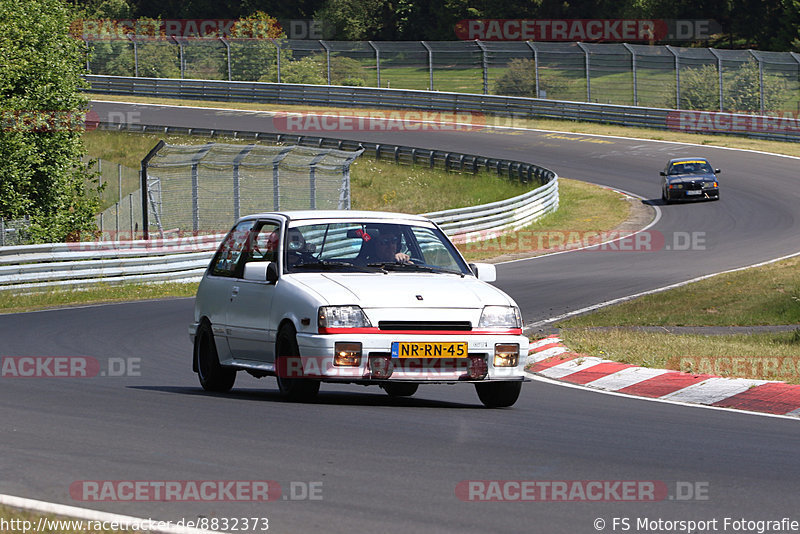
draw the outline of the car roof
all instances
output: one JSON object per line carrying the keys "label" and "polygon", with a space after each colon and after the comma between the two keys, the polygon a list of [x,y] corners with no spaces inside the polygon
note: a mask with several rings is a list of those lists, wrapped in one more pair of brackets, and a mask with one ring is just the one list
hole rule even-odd
{"label": "car roof", "polygon": [[677,163],[700,161],[703,162],[708,163],[708,159],[701,157],[682,157],[680,158],[676,158],[669,160],[668,164],[671,165]]}
{"label": "car roof", "polygon": [[286,211],[267,212],[249,215],[239,218],[240,221],[245,220],[269,217],[275,217],[282,218],[287,221],[304,220],[341,219],[346,220],[358,219],[362,220],[367,219],[378,221],[385,220],[403,220],[419,222],[430,222],[425,216],[391,212],[356,210],[290,210]]}

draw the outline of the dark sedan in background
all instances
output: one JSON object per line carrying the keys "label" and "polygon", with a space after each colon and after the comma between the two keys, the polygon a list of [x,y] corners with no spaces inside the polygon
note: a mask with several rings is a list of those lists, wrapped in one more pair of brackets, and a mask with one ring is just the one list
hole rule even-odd
{"label": "dark sedan in background", "polygon": [[660,174],[662,178],[662,200],[668,203],[677,200],[695,200],[706,199],[719,200],[719,186],[716,174],[721,172],[720,169],[715,169],[706,158],[693,158],[678,158],[670,160]]}

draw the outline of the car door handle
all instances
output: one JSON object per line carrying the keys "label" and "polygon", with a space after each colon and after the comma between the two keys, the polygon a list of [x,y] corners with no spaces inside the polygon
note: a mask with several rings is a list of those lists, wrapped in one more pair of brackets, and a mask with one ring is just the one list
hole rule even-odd
{"label": "car door handle", "polygon": [[231,296],[231,301],[238,296],[239,292],[239,288],[238,286],[234,286],[232,289]]}

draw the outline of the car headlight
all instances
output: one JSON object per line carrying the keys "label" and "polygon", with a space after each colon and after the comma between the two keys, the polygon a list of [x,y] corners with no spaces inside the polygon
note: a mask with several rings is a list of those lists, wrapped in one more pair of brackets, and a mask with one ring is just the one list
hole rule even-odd
{"label": "car headlight", "polygon": [[327,306],[319,308],[318,319],[318,327],[320,330],[332,328],[354,328],[371,327],[371,323],[359,306],[350,305],[348,306]]}
{"label": "car headlight", "polygon": [[521,315],[519,309],[514,306],[484,306],[479,322],[478,328],[522,328]]}

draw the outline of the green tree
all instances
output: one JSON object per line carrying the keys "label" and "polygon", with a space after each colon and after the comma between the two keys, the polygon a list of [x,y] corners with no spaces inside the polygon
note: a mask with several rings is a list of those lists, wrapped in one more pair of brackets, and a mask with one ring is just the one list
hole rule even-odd
{"label": "green tree", "polygon": [[698,68],[687,68],[681,72],[680,86],[681,88],[681,106],[686,109],[699,110],[719,110],[719,78],[717,68],[713,65],[705,65]]}
{"label": "green tree", "polygon": [[94,176],[80,160],[86,154],[82,142],[82,127],[73,119],[86,113],[87,99],[79,92],[84,85],[81,76],[85,67],[85,48],[82,42],[71,37],[68,31],[73,14],[63,0],[0,0],[0,18],[3,22],[3,31],[0,35],[0,96],[5,125],[0,134],[0,216],[8,218],[31,217],[33,236],[37,241],[60,241],[84,232],[95,231],[94,216],[99,205]]}
{"label": "green tree", "polygon": [[[284,38],[285,34],[276,19],[261,11],[257,11],[247,17],[241,19],[233,26],[232,33],[234,39],[230,41],[231,57],[231,75],[234,80],[247,81],[255,81],[263,79],[271,79],[277,68],[277,51],[273,39],[280,43],[280,39]],[[281,60],[290,59],[292,53],[288,51],[281,51]],[[222,74],[227,78],[227,64],[220,67],[226,71]],[[276,81],[278,74],[274,74]]]}
{"label": "green tree", "polygon": [[[761,111],[761,78],[758,64],[754,59],[743,64],[735,73],[732,82],[725,84],[724,99],[726,110],[737,111]],[[770,74],[764,74],[763,83],[764,107],[765,111],[776,111],[782,109],[786,96],[786,83],[784,79],[778,76]]]}

